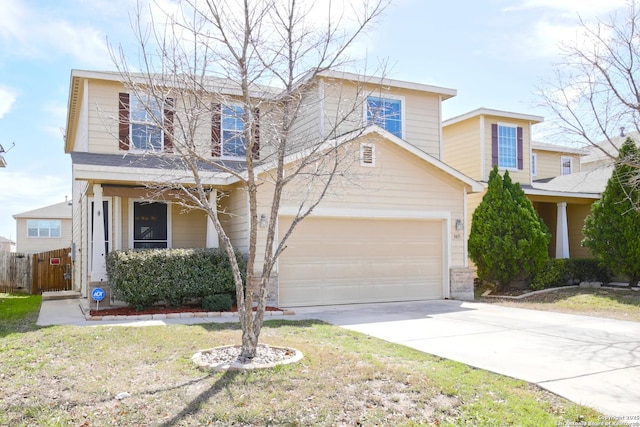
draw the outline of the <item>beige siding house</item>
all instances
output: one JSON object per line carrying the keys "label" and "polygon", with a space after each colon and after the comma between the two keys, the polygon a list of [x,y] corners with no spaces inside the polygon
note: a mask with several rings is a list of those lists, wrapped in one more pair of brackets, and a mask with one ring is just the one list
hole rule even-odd
{"label": "beige siding house", "polygon": [[5,237],[0,236],[0,252],[15,252],[15,242]]}
{"label": "beige siding house", "polygon": [[[467,263],[465,220],[468,216],[467,195],[484,190],[480,183],[442,161],[441,102],[455,95],[455,90],[420,84],[330,71],[305,84],[304,105],[292,129],[296,145],[285,161],[289,168],[297,166],[296,150],[326,147],[313,145],[331,136],[329,147],[338,145],[352,160],[341,165],[348,178],[338,179],[331,191],[294,232],[274,271],[270,296],[272,305],[287,306],[473,297],[473,277]],[[109,251],[130,248],[186,248],[217,247],[221,242],[203,211],[183,211],[176,196],[152,194],[147,185],[174,178],[189,183],[190,176],[180,168],[173,150],[173,136],[166,125],[158,135],[142,142],[137,139],[136,102],[140,94],[127,91],[116,73],[72,70],[71,77],[65,151],[71,155],[73,172],[73,204],[74,280],[75,287],[87,296],[92,286],[108,284],[103,258]],[[223,228],[236,248],[246,253],[249,239],[248,199],[245,187],[228,170],[243,172],[245,152],[225,139],[225,114],[233,107],[234,87],[230,87],[223,103],[212,98],[220,113],[198,125],[196,148],[208,160],[203,166],[212,203],[217,206]],[[266,220],[271,211],[269,121],[277,116],[269,111],[269,103],[278,103],[275,88],[265,100],[259,116],[260,151],[253,154],[261,159],[258,218]],[[310,191],[305,181],[295,179],[288,187],[277,218],[279,235],[284,234],[306,192]],[[181,100],[171,100],[171,111],[164,107],[163,120],[179,121]],[[258,227],[258,240],[266,238],[266,229]],[[346,112],[346,120],[336,122]]]}
{"label": "beige siding house", "polygon": [[[501,174],[508,170],[513,182],[518,182],[551,232],[552,237],[549,249],[550,255],[560,258],[589,256],[587,250],[580,245],[584,220],[593,202],[598,199],[604,186],[592,185],[581,178],[581,157],[587,154],[586,150],[535,142],[531,138],[533,125],[543,121],[543,117],[484,108],[480,108],[471,112],[443,121],[443,161],[476,180],[486,183],[492,168],[497,165]],[[470,227],[473,212],[481,201],[484,193],[469,195],[468,202],[467,231]]]}
{"label": "beige siding house", "polygon": [[70,248],[72,240],[72,202],[65,201],[60,203],[13,215],[16,220],[17,232],[16,252],[43,252],[57,249]]}

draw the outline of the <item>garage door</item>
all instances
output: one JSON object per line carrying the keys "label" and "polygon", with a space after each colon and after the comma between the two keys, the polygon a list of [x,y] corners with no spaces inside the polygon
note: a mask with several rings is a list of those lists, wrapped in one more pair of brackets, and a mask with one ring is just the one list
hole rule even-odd
{"label": "garage door", "polygon": [[[443,297],[443,257],[442,220],[408,220],[325,218],[309,217],[300,223],[289,240],[285,251],[279,259],[279,302],[281,306],[294,306],[439,299]],[[280,236],[282,236],[291,222],[290,218],[280,217]]]}

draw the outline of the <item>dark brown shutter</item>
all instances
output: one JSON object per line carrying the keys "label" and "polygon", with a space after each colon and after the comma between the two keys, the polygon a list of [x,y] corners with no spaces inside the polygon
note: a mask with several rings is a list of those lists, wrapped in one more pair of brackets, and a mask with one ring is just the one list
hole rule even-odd
{"label": "dark brown shutter", "polygon": [[491,124],[491,151],[492,163],[492,167],[498,165],[498,125],[494,123],[495,124]]}
{"label": "dark brown shutter", "polygon": [[214,157],[221,157],[221,104],[212,104],[212,118],[211,133],[212,155]]}
{"label": "dark brown shutter", "polygon": [[174,111],[174,102],[173,98],[168,98],[165,100],[164,113],[164,148],[165,152],[172,153],[173,151],[173,133]]}
{"label": "dark brown shutter", "polygon": [[252,134],[254,139],[252,149],[252,156],[254,160],[259,160],[260,156],[260,111],[257,107],[254,111],[253,130]]}
{"label": "dark brown shutter", "polygon": [[129,150],[130,146],[129,121],[129,93],[119,93],[119,150]]}
{"label": "dark brown shutter", "polygon": [[520,170],[524,169],[523,168],[523,128],[521,127],[517,127],[517,168]]}

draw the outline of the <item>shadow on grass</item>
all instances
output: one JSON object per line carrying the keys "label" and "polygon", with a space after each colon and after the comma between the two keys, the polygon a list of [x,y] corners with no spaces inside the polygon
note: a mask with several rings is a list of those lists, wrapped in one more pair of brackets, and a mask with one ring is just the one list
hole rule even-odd
{"label": "shadow on grass", "polygon": [[[567,288],[557,287],[552,291],[523,298],[518,300],[514,299],[508,301],[515,303],[521,303],[525,304],[530,303],[549,304],[551,305],[569,300],[569,299],[585,295],[592,295],[597,298],[607,299],[623,305],[628,305],[640,308],[640,291],[635,291],[630,289],[620,288]],[[481,301],[490,303],[497,302],[495,298],[481,298]],[[594,308],[597,308],[597,302],[594,302]]]}
{"label": "shadow on grass", "polygon": [[[268,328],[291,327],[302,328],[308,328],[320,325],[330,325],[330,323],[315,319],[299,320],[291,320],[280,319],[276,320],[265,320],[263,326],[263,327]],[[210,331],[221,331],[226,330],[233,331],[237,331],[241,330],[240,323],[236,321],[232,323],[198,323],[190,325],[192,326],[197,326]]]}
{"label": "shadow on grass", "polygon": [[[198,413],[201,409],[202,405],[211,399],[211,398],[228,389],[228,388],[242,372],[238,371],[226,371],[212,386],[205,390],[197,396],[180,412],[170,419],[159,425],[161,427],[168,427],[178,425],[181,420],[188,416],[191,416]],[[208,376],[192,382],[198,382],[215,375],[210,373]]]}

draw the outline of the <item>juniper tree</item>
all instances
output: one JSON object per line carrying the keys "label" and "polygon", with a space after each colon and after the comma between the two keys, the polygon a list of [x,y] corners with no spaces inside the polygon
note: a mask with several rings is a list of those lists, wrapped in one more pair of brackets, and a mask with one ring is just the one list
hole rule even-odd
{"label": "juniper tree", "polygon": [[606,266],[610,268],[617,274],[623,274],[628,277],[630,286],[636,284],[640,278],[640,221],[640,216],[636,210],[640,197],[640,192],[634,183],[637,176],[637,169],[632,165],[637,163],[640,158],[640,152],[632,139],[628,137],[621,148],[614,169],[600,200],[592,205],[591,213],[587,216],[583,230],[584,238],[582,244]]}
{"label": "juniper tree", "polygon": [[507,170],[502,178],[495,166],[489,178],[487,191],[473,215],[468,245],[470,257],[476,265],[479,279],[495,283],[500,290],[514,280],[526,280],[548,260],[548,247],[550,236],[546,226],[535,210],[518,183],[513,183]]}

